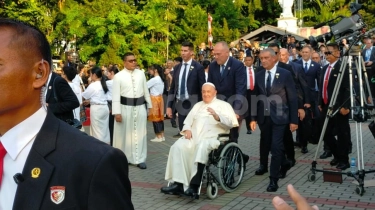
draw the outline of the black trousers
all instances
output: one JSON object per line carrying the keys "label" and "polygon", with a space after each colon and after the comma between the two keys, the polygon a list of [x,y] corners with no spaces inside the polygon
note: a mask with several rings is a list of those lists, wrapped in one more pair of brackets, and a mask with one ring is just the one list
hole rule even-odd
{"label": "black trousers", "polygon": [[285,132],[285,130],[288,125],[285,124],[281,125],[275,124],[270,117],[265,117],[264,123],[258,125],[261,131],[260,150],[260,164],[267,166],[268,160],[268,155],[271,150],[270,175],[271,178],[278,180],[279,171],[281,166],[286,163],[284,144],[283,139]]}
{"label": "black trousers", "polygon": [[184,120],[185,120],[187,115],[190,111],[192,108],[194,104],[190,103],[192,102],[188,100],[176,100],[176,110],[178,114],[178,124],[180,131],[182,131]]}
{"label": "black trousers", "polygon": [[295,157],[294,144],[292,132],[291,133],[289,125],[286,125],[283,137],[283,142],[285,150],[285,152],[287,159],[291,160],[295,160]]}
{"label": "black trousers", "polygon": [[[349,114],[344,116],[339,113],[337,113],[334,117],[329,119],[324,136],[324,140],[327,145],[336,159],[341,163],[348,163],[349,159],[348,155],[351,138],[350,135]],[[327,112],[327,107],[324,107],[321,114],[321,128],[323,127]],[[335,136],[337,135],[337,141]]]}
{"label": "black trousers", "polygon": [[109,115],[109,124],[110,140],[110,144],[112,147],[113,143],[113,138],[114,122],[115,119],[114,114],[113,116],[111,112]]}
{"label": "black trousers", "polygon": [[198,162],[197,171],[196,175],[192,178],[190,182],[190,186],[194,188],[195,186],[196,190],[200,186],[202,179],[205,166],[205,164],[199,163]]}
{"label": "black trousers", "polygon": [[164,132],[164,122],[162,121],[158,121],[160,122],[153,122],[153,126],[155,134],[158,134]]}

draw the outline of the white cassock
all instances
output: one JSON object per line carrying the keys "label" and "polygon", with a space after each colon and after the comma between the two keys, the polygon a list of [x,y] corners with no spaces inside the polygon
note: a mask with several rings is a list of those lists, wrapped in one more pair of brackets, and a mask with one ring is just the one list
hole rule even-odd
{"label": "white cassock", "polygon": [[[229,133],[230,128],[238,126],[238,121],[231,105],[224,101],[214,98],[209,104],[202,101],[194,105],[194,106],[187,116],[184,122],[184,126],[181,133],[184,135],[184,131],[191,130],[192,134],[192,138],[189,140],[182,137],[173,144],[170,149],[166,170],[165,180],[172,182],[178,182],[183,184],[185,191],[188,187],[191,179],[197,172],[197,163],[207,164],[208,156],[211,151],[219,147],[220,143],[217,139],[219,133]],[[207,110],[208,107],[212,108],[218,115],[221,121],[216,121],[212,115]]]}
{"label": "white cassock", "polygon": [[113,80],[112,101],[112,115],[121,114],[122,118],[122,122],[115,122],[114,127],[113,146],[123,151],[128,159],[129,163],[136,164],[142,163],[146,161],[147,153],[147,112],[145,104],[134,106],[121,104],[121,97],[132,98],[139,98],[144,96],[148,108],[152,107],[149,91],[147,87],[145,75],[143,71],[136,69],[132,71],[125,69],[115,75]]}

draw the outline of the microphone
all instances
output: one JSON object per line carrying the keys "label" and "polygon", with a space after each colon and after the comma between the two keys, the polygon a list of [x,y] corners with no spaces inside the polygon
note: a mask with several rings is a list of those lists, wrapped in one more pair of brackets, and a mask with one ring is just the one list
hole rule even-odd
{"label": "microphone", "polygon": [[21,173],[18,173],[14,175],[13,178],[16,184],[19,184],[23,182],[24,180],[24,178]]}
{"label": "microphone", "polygon": [[318,24],[314,26],[314,29],[316,29],[320,28],[325,25],[327,24],[327,22],[323,22],[323,23]]}

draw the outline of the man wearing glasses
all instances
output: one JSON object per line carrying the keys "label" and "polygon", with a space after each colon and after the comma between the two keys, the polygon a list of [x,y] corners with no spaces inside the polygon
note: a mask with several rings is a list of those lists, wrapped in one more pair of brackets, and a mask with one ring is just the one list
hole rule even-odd
{"label": "man wearing glasses", "polygon": [[[341,107],[338,113],[329,119],[324,135],[324,140],[328,147],[330,148],[334,158],[330,163],[330,165],[342,170],[349,168],[349,159],[348,155],[350,142],[350,135],[349,116],[350,100],[346,100],[350,98],[349,77],[348,70],[345,69],[343,78],[337,98],[334,105],[334,110]],[[339,46],[334,43],[327,45],[327,51],[324,53],[329,64],[324,67],[320,77],[318,107],[321,113],[321,125],[323,125],[334,89],[340,69],[341,63],[339,59],[340,55]],[[335,137],[337,134],[337,141]]]}
{"label": "man wearing glasses", "polygon": [[152,108],[152,106],[149,91],[147,87],[145,75],[142,70],[136,69],[137,64],[136,59],[133,53],[129,52],[124,55],[124,66],[125,68],[114,76],[113,83],[112,113],[115,117],[113,142],[113,146],[122,150],[128,158],[129,163],[134,164],[141,169],[146,169],[147,167],[145,162],[147,155],[147,109]]}

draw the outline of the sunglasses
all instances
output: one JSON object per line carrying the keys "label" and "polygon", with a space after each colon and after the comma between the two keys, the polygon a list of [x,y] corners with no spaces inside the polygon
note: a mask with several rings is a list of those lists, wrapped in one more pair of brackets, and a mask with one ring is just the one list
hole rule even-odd
{"label": "sunglasses", "polygon": [[328,51],[323,53],[326,55],[331,55],[333,53],[329,51]]}
{"label": "sunglasses", "polygon": [[125,62],[134,63],[138,61],[135,59],[131,59],[133,60],[128,60]]}

